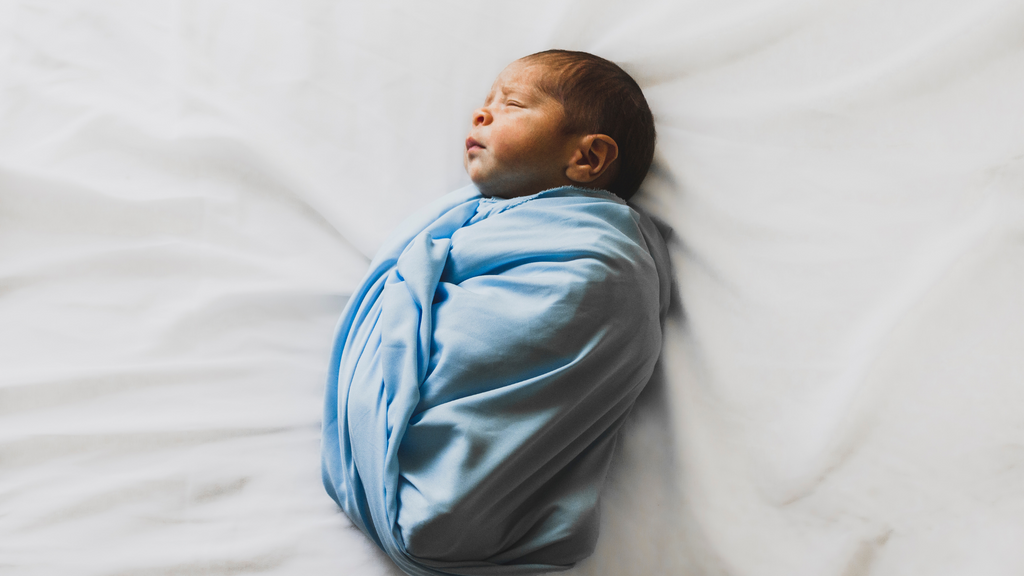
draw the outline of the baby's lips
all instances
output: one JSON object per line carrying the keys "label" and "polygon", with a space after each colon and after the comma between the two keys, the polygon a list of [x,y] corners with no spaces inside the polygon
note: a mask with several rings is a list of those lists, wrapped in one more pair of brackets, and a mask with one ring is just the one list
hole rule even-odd
{"label": "baby's lips", "polygon": [[477,141],[470,136],[466,141],[466,149],[469,150],[476,147],[483,149],[485,147]]}

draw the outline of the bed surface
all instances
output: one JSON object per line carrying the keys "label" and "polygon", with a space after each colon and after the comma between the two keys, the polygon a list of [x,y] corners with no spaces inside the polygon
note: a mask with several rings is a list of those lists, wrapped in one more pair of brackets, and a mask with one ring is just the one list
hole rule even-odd
{"label": "bed surface", "polygon": [[622,64],[643,87],[659,124],[658,151],[639,203],[671,226],[679,305],[668,327],[660,371],[630,417],[606,488],[598,552],[568,573],[576,575],[782,576],[997,575],[1024,572],[1024,190],[1024,6],[1015,1],[697,1],[477,3],[467,2],[10,2],[0,3],[0,575],[340,574],[400,576],[387,558],[350,524],[321,487],[318,452],[322,395],[333,329],[345,301],[389,231],[418,207],[468,182],[460,159],[469,117],[505,63],[551,46],[591,51]]}

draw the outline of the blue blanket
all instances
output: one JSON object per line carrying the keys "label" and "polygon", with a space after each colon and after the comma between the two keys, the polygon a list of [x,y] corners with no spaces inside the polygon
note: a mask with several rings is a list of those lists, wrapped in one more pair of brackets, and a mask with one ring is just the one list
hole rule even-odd
{"label": "blue blanket", "polygon": [[405,572],[414,575],[470,575],[527,574],[567,568],[592,552],[597,537],[598,501],[620,425],[652,373],[661,348],[661,323],[668,306],[670,278],[665,243],[653,223],[607,192],[566,187],[512,200],[484,198],[471,186],[445,196],[402,225],[372,262],[367,276],[349,302],[340,320],[326,393],[322,450],[323,479],[326,489],[359,528],[372,538]]}

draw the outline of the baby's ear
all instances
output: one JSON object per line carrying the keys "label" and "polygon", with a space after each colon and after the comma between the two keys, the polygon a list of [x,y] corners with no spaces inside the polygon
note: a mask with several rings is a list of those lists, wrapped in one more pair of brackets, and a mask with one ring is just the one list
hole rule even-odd
{"label": "baby's ear", "polygon": [[609,171],[609,167],[618,158],[618,147],[613,138],[603,134],[590,134],[581,138],[577,147],[566,170],[566,176],[574,182],[584,184],[594,183]]}

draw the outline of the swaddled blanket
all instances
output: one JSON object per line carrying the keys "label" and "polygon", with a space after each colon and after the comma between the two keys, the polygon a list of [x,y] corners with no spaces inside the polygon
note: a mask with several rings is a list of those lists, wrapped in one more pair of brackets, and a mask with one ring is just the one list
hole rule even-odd
{"label": "swaddled blanket", "polygon": [[324,486],[357,526],[378,543],[401,568],[412,575],[526,574],[566,568],[592,552],[597,536],[597,503],[620,425],[652,372],[661,346],[661,321],[668,306],[670,277],[664,241],[652,222],[607,192],[566,187],[512,200],[484,198],[471,186],[449,194],[402,225],[372,262],[368,275],[349,302],[340,321],[326,393],[322,453]]}

